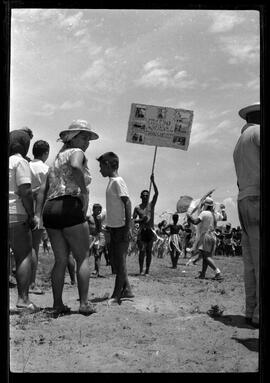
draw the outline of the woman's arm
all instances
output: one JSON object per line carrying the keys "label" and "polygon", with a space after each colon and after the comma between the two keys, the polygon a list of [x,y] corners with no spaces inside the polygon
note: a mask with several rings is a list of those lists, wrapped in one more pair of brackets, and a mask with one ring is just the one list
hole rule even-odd
{"label": "woman's arm", "polygon": [[75,181],[79,187],[81,191],[82,194],[87,194],[88,190],[86,186],[83,171],[83,164],[85,157],[84,158],[84,153],[80,151],[77,151],[72,154],[70,158],[70,162],[72,169],[72,173]]}
{"label": "woman's arm", "polygon": [[77,151],[72,154],[70,158],[70,162],[72,169],[72,174],[76,183],[80,189],[81,193],[82,200],[83,206],[83,210],[85,215],[85,217],[87,212],[89,203],[89,191],[86,186],[83,171],[83,163],[85,159],[84,153],[80,151]]}
{"label": "woman's arm", "polygon": [[29,219],[33,219],[34,215],[34,210],[33,195],[31,187],[31,183],[25,183],[27,184],[22,184],[18,186],[18,194],[20,197],[22,201],[22,203],[25,209]]}

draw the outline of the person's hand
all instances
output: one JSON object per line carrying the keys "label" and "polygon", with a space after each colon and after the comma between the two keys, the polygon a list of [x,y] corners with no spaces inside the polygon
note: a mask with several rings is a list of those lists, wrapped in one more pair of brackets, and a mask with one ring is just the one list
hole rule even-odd
{"label": "person's hand", "polygon": [[132,235],[130,227],[126,227],[124,233],[124,238],[126,241],[130,241],[132,237]]}
{"label": "person's hand", "polygon": [[40,218],[36,216],[33,216],[28,218],[28,222],[29,226],[32,231],[39,229],[40,222]]}
{"label": "person's hand", "polygon": [[150,177],[151,182],[155,183],[154,182],[154,173],[152,173]]}

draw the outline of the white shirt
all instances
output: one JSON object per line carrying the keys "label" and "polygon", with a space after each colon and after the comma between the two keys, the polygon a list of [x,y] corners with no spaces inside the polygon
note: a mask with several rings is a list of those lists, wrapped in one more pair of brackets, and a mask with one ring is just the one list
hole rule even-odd
{"label": "white shirt", "polygon": [[31,171],[31,177],[32,189],[36,189],[38,186],[39,188],[46,178],[46,174],[47,174],[49,168],[47,164],[45,164],[42,160],[38,159],[33,159],[29,164]]}
{"label": "white shirt", "polygon": [[121,227],[125,225],[125,206],[120,197],[129,197],[127,186],[124,180],[119,176],[115,177],[110,177],[109,182],[107,186],[106,193],[106,201],[107,223],[108,227],[116,228]]}
{"label": "white shirt", "polygon": [[[202,236],[208,231],[214,231],[214,221],[212,212],[208,210],[204,210],[199,214],[198,218],[202,221],[197,225],[196,229],[196,233],[195,244],[199,241]],[[223,217],[221,213],[215,212],[214,213],[217,222],[218,221],[222,221]],[[203,248],[201,245],[199,248]]]}
{"label": "white shirt", "polygon": [[17,221],[14,217],[18,215],[21,216],[21,220],[25,220],[27,213],[22,203],[21,199],[18,195],[18,186],[25,184],[31,184],[31,173],[28,161],[23,158],[21,154],[16,154],[9,157],[9,210],[10,222]]}
{"label": "white shirt", "polygon": [[249,196],[260,196],[260,127],[259,125],[247,123],[241,130],[241,134],[235,147],[233,155],[234,163],[239,187],[238,200],[241,200]]}

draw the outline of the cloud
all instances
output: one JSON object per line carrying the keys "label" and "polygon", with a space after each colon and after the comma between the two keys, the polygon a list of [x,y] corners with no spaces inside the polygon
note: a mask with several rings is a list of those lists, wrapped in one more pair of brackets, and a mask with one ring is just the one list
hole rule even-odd
{"label": "cloud", "polygon": [[156,68],[160,66],[160,63],[158,59],[154,60],[152,60],[148,62],[144,65],[144,70],[147,71],[152,70],[150,69]]}
{"label": "cloud", "polygon": [[192,126],[191,134],[190,139],[190,146],[194,146],[203,143],[214,144],[218,143],[218,140],[213,129],[209,128],[209,125],[202,123],[198,123],[194,122]]}
{"label": "cloud", "polygon": [[111,57],[104,56],[93,61],[87,69],[81,74],[80,79],[82,86],[90,91],[96,93],[105,92],[104,98],[109,97],[111,100],[111,93],[117,94],[121,94],[126,89],[127,83],[127,74],[125,70],[121,70],[123,64],[115,55],[115,60],[111,60]]}
{"label": "cloud", "polygon": [[68,110],[81,107],[82,105],[83,107],[83,102],[80,100],[74,102],[66,101],[58,107],[60,108],[58,109],[64,110]]}
{"label": "cloud", "polygon": [[234,11],[230,12],[224,11],[220,12],[209,13],[213,20],[213,24],[211,25],[209,29],[211,33],[222,33],[230,31],[237,25],[241,24],[245,21],[244,17]]}
{"label": "cloud", "polygon": [[216,129],[222,130],[220,129],[225,129],[231,126],[231,121],[229,120],[225,120],[221,122],[216,126]]}
{"label": "cloud", "polygon": [[77,13],[68,17],[64,17],[59,20],[59,26],[62,27],[75,28],[81,25],[81,20],[83,16],[83,12],[81,11]]}
{"label": "cloud", "polygon": [[[222,131],[226,130],[227,133],[227,128],[232,126],[232,122],[230,120],[226,119],[218,123],[217,126],[213,121],[210,125],[209,121],[214,118],[214,114],[212,118],[208,118],[208,122],[207,123],[201,122],[193,122],[191,133],[190,141],[190,145],[196,145],[204,143],[211,144],[219,145],[220,144],[221,136]],[[215,117],[219,117],[221,116],[217,116]]]}
{"label": "cloud", "polygon": [[226,208],[231,207],[234,209],[236,209],[237,205],[236,207],[236,203],[232,197],[227,197],[229,198],[225,198],[223,201],[223,205],[224,204]]}
{"label": "cloud", "polygon": [[176,88],[180,89],[193,88],[195,85],[195,80],[189,79],[186,71],[184,70],[179,71],[178,68],[166,68],[159,59],[155,59],[148,62],[144,64],[141,76],[135,80],[135,84],[141,86],[148,88],[154,87],[169,88]]}
{"label": "cloud", "polygon": [[51,104],[47,103],[47,104],[42,105],[41,110],[36,110],[32,113],[33,115],[44,116],[49,116],[53,115],[58,108],[58,106]]}
{"label": "cloud", "polygon": [[72,102],[68,100],[59,105],[55,104],[47,103],[41,106],[40,110],[35,110],[32,114],[40,116],[44,116],[44,117],[48,116],[52,116],[57,110],[68,110],[78,108],[82,106],[83,106],[83,102],[80,100],[73,102]]}
{"label": "cloud", "polygon": [[240,63],[251,64],[259,62],[260,54],[260,45],[258,36],[252,36],[246,35],[244,36],[221,36],[220,41],[222,50],[230,56],[229,61],[230,64],[236,64]]}
{"label": "cloud", "polygon": [[79,37],[86,35],[88,31],[87,30],[86,28],[82,29],[81,29],[74,33],[74,36]]}
{"label": "cloud", "polygon": [[105,72],[105,64],[103,59],[96,59],[98,60],[94,60],[90,67],[81,75],[82,79],[86,79],[93,80],[100,78]]}
{"label": "cloud", "polygon": [[258,78],[256,78],[252,80],[250,80],[247,84],[247,88],[251,89],[252,90],[259,90],[260,88],[260,79],[258,75]]}

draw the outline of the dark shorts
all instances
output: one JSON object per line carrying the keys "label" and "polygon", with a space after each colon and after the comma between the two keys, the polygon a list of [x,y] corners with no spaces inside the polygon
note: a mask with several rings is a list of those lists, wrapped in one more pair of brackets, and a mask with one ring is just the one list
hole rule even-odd
{"label": "dark shorts", "polygon": [[46,201],[43,212],[43,224],[45,228],[60,229],[77,225],[85,222],[86,220],[83,213],[82,206],[82,202],[80,198],[66,195],[49,200]]}
{"label": "dark shorts", "polygon": [[153,241],[155,236],[152,230],[150,229],[152,228],[142,228],[138,237],[139,241],[145,242],[149,242]]}
{"label": "dark shorts", "polygon": [[128,243],[128,241],[125,236],[126,229],[123,225],[123,227],[114,228],[110,227],[109,229],[110,237],[110,242],[118,244],[117,243],[123,242]]}

